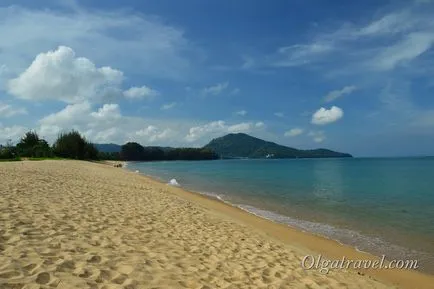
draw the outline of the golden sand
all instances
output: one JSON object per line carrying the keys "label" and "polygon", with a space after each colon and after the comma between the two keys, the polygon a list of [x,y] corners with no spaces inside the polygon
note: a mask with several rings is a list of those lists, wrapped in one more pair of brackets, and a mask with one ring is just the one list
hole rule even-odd
{"label": "golden sand", "polygon": [[307,254],[323,253],[331,257],[346,256],[356,258],[374,258],[332,241],[295,230],[254,216],[220,202],[165,185],[135,173],[107,165],[75,161],[47,161],[27,162],[0,163],[0,288],[125,288],[306,288],[434,288],[434,277],[411,271],[372,271],[360,272],[349,270],[331,271],[327,276],[316,271],[304,270],[301,266],[301,259]]}

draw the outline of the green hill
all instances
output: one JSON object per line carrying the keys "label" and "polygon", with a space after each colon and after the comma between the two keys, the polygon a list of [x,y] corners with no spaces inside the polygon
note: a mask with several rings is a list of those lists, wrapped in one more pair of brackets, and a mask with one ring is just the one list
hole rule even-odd
{"label": "green hill", "polygon": [[275,143],[266,141],[243,133],[238,133],[236,134],[229,134],[225,136],[214,139],[204,147],[212,150],[223,158],[304,158],[319,158],[342,157],[353,157],[349,154],[337,152],[326,149],[305,150],[301,150],[285,146],[279,145]]}

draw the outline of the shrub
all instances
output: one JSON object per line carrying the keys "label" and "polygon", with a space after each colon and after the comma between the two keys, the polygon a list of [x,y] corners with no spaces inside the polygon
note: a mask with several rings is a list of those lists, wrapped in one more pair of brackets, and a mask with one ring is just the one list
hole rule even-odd
{"label": "shrub", "polygon": [[51,154],[51,149],[47,142],[39,137],[37,133],[32,131],[28,131],[21,139],[17,146],[16,145],[17,152],[20,156],[25,157],[50,157],[52,153]]}
{"label": "shrub", "polygon": [[64,158],[77,159],[82,160],[86,159],[89,160],[94,160],[98,159],[98,151],[93,144],[89,142],[76,131],[72,131],[67,133],[61,133],[55,142],[53,146],[53,151],[56,156]]}

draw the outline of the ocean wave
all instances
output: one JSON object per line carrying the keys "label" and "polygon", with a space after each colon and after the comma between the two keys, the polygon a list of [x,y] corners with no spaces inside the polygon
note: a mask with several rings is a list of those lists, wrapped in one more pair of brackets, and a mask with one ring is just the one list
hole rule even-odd
{"label": "ocean wave", "polygon": [[170,179],[170,182],[169,180],[168,185],[175,186],[179,187],[180,185],[177,181],[177,180],[173,178],[174,179]]}
{"label": "ocean wave", "polygon": [[225,200],[225,196],[226,195],[213,192],[201,191],[194,191],[194,193],[197,193],[205,196],[210,197],[214,199],[216,199],[225,203],[233,205]]}
{"label": "ocean wave", "polygon": [[284,224],[302,231],[310,233],[333,240],[343,245],[347,245],[351,246],[360,252],[369,253],[379,256],[385,255],[387,259],[415,259],[422,263],[421,261],[425,261],[425,264],[433,262],[432,257],[429,253],[414,250],[391,243],[379,237],[372,236],[368,236],[356,231],[337,227],[327,224],[298,219],[248,205],[235,205],[241,209],[256,216],[278,223]]}
{"label": "ocean wave", "polygon": [[[201,191],[195,190],[191,184],[183,184],[187,190],[218,200],[232,206],[237,207],[249,213],[276,223],[280,223],[299,230],[320,236],[354,248],[358,251],[370,253],[379,256],[386,255],[386,259],[416,259],[427,267],[434,268],[434,261],[432,255],[429,253],[415,250],[394,244],[377,236],[368,235],[352,229],[342,228],[326,223],[316,222],[300,219],[281,214],[261,208],[246,204],[242,202],[232,202],[231,196],[233,196],[232,192],[220,193],[203,190]],[[168,180],[173,180],[173,174],[166,172],[163,176],[149,175],[141,171],[141,173],[149,176],[167,184]],[[178,185],[180,184],[174,179]],[[421,268],[423,272],[425,268]],[[430,271],[433,270],[426,268]]]}

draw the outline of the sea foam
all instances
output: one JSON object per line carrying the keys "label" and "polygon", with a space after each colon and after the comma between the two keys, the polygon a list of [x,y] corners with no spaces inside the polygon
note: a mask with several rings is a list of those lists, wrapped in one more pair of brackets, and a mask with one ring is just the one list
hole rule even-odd
{"label": "sea foam", "polygon": [[168,185],[175,186],[180,186],[180,185],[177,181],[177,180],[173,178],[174,179],[171,179],[168,183]]}

